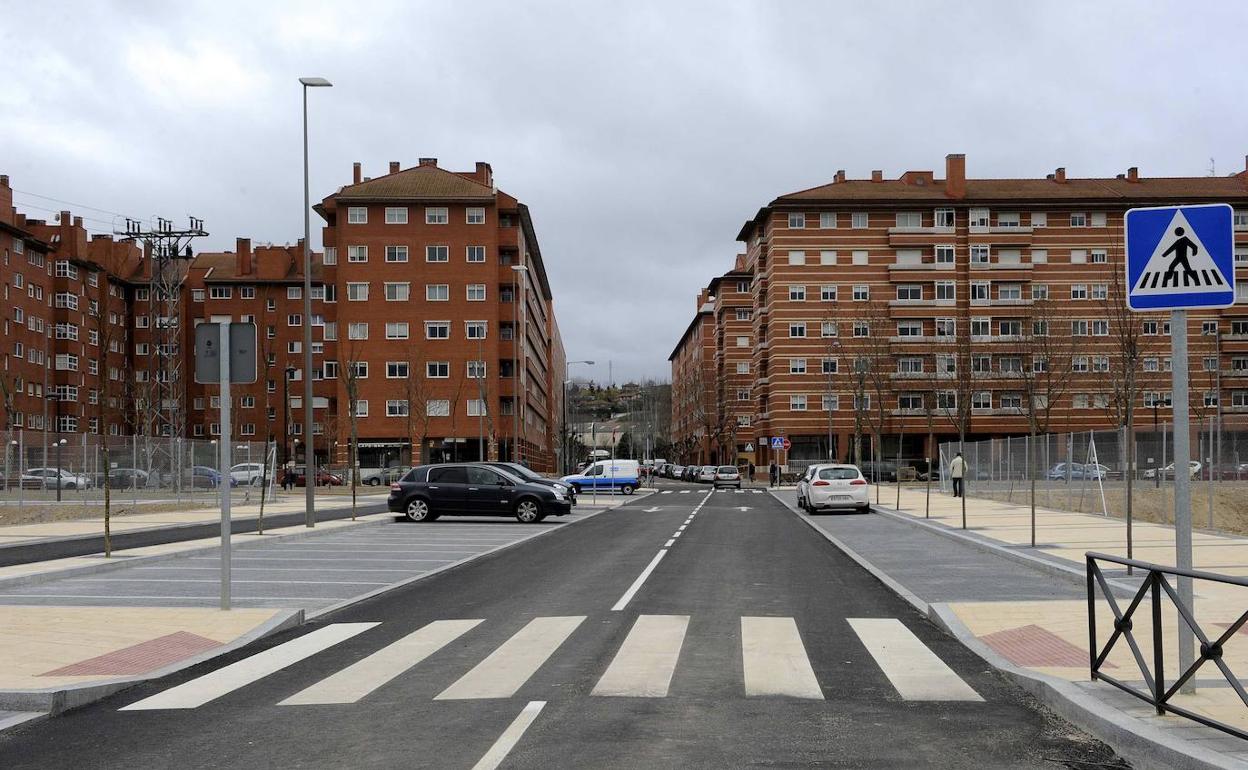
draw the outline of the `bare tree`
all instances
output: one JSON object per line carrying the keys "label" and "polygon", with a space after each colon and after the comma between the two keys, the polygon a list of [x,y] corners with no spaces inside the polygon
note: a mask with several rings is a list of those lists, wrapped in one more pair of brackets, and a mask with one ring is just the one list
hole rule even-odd
{"label": "bare tree", "polygon": [[[862,409],[873,438],[872,454],[875,471],[876,502],[879,503],[880,488],[879,481],[883,447],[883,434],[887,426],[889,415],[888,403],[892,394],[892,373],[894,369],[890,340],[894,328],[887,300],[877,298],[866,303],[862,309],[860,318],[855,321],[856,360],[865,370],[865,385],[870,395],[871,407]],[[866,331],[865,336],[858,333]]]}
{"label": "bare tree", "polygon": [[1072,381],[1073,369],[1074,337],[1056,327],[1066,318],[1058,312],[1056,304],[1046,296],[1033,299],[1030,312],[1023,320],[1023,337],[1020,348],[1023,355],[1020,363],[1019,374],[1022,391],[1021,409],[1027,418],[1029,433],[1028,472],[1030,489],[1031,545],[1036,546],[1036,470],[1038,454],[1038,436],[1048,432],[1055,405],[1064,400]]}
{"label": "bare tree", "polygon": [[430,394],[427,385],[427,373],[424,369],[425,365],[423,341],[410,341],[406,348],[407,375],[402,380],[403,393],[408,405],[406,420],[407,439],[409,444],[408,463],[413,466],[423,462],[423,450],[428,431],[430,420],[427,404]]}
{"label": "bare tree", "polygon": [[[938,390],[936,396],[936,406],[959,436],[959,453],[964,451],[966,436],[970,429],[972,412],[972,398],[975,386],[971,365],[973,345],[972,325],[968,312],[964,309],[957,318],[951,320],[953,329],[937,329],[937,341],[951,337],[952,351],[941,355],[948,356],[945,360],[952,365],[952,371],[937,372],[937,379],[952,383],[953,388]],[[961,496],[962,529],[966,528],[965,486]],[[952,335],[940,333],[952,331]]]}
{"label": "bare tree", "polygon": [[[346,347],[347,359],[340,371],[343,378],[348,404],[348,413],[350,437],[349,454],[349,468],[352,504],[352,520],[356,519],[357,489],[359,484],[358,461],[358,412],[360,372],[361,356],[359,340],[351,340]],[[309,452],[306,468],[305,483],[311,484],[315,483],[313,458]]]}

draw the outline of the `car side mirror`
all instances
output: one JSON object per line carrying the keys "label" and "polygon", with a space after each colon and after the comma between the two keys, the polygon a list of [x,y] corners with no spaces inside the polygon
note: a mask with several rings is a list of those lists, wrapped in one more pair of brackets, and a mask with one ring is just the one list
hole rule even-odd
{"label": "car side mirror", "polygon": [[505,479],[500,479],[495,483],[501,487],[508,487],[512,485],[511,482]]}

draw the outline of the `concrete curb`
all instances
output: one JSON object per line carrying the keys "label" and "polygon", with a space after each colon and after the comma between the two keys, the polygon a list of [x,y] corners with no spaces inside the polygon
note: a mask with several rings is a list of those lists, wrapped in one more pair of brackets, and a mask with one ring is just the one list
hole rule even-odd
{"label": "concrete curb", "polygon": [[[1113,710],[1106,709],[1106,705],[1070,682],[1017,667],[979,640],[945,603],[928,604],[859,554],[822,529],[783,499],[772,493],[775,499],[939,627],[1057,714],[1108,744],[1135,767],[1145,770],[1196,770],[1242,768],[1243,764],[1139,721]],[[989,544],[955,536],[955,538],[987,550]],[[904,515],[889,511],[885,515],[921,524]]]}
{"label": "concrete curb", "polygon": [[[300,609],[280,613],[259,627],[227,644],[144,675],[64,687],[35,690],[0,690],[0,710],[41,712],[45,718],[87,705],[144,682],[157,679],[228,653],[256,641],[280,632],[296,628],[331,613],[473,562],[494,556],[522,544],[593,518],[600,514],[619,508],[636,497],[622,498],[618,504],[588,513],[583,517],[562,526],[537,531],[518,540],[350,598],[324,608],[310,612]],[[314,533],[291,533],[295,536],[310,536]],[[386,521],[362,522],[377,525]],[[25,724],[39,716],[17,723]],[[162,555],[174,559],[176,555]],[[394,514],[383,514],[389,519]]]}
{"label": "concrete curb", "polygon": [[[127,556],[122,552],[115,552],[113,558],[105,559],[101,554],[99,563],[78,565],[61,569],[0,578],[0,589],[46,583],[61,579],[110,572],[141,563],[152,563],[200,555],[217,550],[219,543],[194,547],[167,553]],[[235,534],[231,536],[231,548],[244,549],[268,544],[277,540],[301,539],[336,533],[342,529],[383,524],[392,518],[393,513],[363,515],[354,522],[349,521],[332,527],[305,529],[289,533],[257,535],[253,533]],[[255,538],[252,540],[242,540],[242,538]]]}
{"label": "concrete curb", "polygon": [[232,641],[221,646],[141,676],[128,677],[76,685],[30,690],[0,690],[0,709],[32,712],[37,711],[53,716],[100,700],[120,691],[152,679],[156,679],[231,652],[255,641],[303,624],[306,620],[303,609],[281,611],[264,623]]}

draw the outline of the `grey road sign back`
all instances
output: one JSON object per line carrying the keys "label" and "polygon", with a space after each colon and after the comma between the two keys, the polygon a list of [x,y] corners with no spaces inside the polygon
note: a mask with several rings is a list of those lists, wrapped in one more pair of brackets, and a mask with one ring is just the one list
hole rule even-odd
{"label": "grey road sign back", "polygon": [[[257,382],[257,332],[255,323],[230,322],[230,382],[236,384],[247,384]],[[220,382],[220,323],[206,322],[196,326],[195,343],[195,382],[202,384],[216,384]]]}

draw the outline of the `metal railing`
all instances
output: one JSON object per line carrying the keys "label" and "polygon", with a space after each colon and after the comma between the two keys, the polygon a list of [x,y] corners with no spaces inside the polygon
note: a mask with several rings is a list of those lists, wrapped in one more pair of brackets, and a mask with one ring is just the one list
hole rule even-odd
{"label": "metal railing", "polygon": [[[1165,567],[1151,563],[1088,551],[1086,561],[1090,670],[1091,680],[1106,682],[1154,706],[1159,716],[1169,712],[1247,740],[1247,731],[1177,705],[1171,701],[1206,663],[1213,663],[1247,708],[1248,696],[1238,678],[1223,659],[1224,646],[1248,620],[1248,611],[1244,612],[1219,635],[1211,641],[1194,617],[1193,609],[1185,604],[1166,576],[1206,581],[1248,588],[1248,579],[1232,577],[1208,572]],[[1168,596],[1180,619],[1200,643],[1199,655],[1167,689],[1165,678],[1165,635],[1162,622],[1163,593]],[[1121,608],[1100,566],[1100,561],[1143,571],[1143,581],[1125,610]],[[1147,691],[1105,673],[1103,669],[1110,654],[1120,639],[1125,639],[1142,675]],[[1133,617],[1143,604],[1145,597],[1150,597],[1152,648],[1152,666],[1148,665],[1133,632]],[[1113,631],[1103,647],[1098,646],[1096,614],[1097,587],[1114,615]]]}

